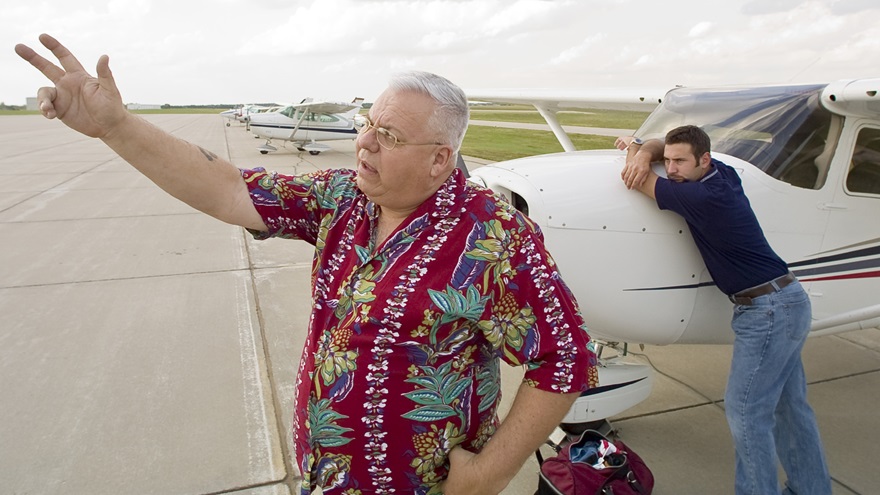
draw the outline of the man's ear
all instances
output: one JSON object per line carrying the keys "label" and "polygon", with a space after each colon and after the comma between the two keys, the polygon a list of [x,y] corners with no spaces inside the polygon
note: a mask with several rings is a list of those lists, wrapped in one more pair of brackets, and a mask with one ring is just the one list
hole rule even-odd
{"label": "man's ear", "polygon": [[452,148],[448,146],[442,146],[432,155],[433,159],[430,172],[432,178],[444,177],[448,176],[455,164],[452,158],[454,155]]}
{"label": "man's ear", "polygon": [[699,166],[702,168],[706,168],[711,162],[711,157],[710,152],[705,152],[700,158],[699,162]]}

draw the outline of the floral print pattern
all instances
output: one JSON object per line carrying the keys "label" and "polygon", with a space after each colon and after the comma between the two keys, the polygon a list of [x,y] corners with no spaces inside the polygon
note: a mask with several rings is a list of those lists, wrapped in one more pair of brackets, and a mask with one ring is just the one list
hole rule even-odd
{"label": "floral print pattern", "polygon": [[242,170],[252,201],[270,230],[251,233],[258,239],[276,237],[306,240],[315,246],[312,274],[313,311],[298,374],[293,436],[295,453],[303,475],[302,495],[321,485],[325,494],[435,493],[448,471],[447,454],[457,444],[477,453],[495,431],[500,397],[500,361],[526,366],[525,384],[561,394],[582,391],[597,384],[596,361],[577,305],[545,249],[540,230],[526,217],[484,188],[468,183],[458,170],[381,245],[375,245],[371,235],[381,209],[358,190],[354,170],[334,170],[293,177],[257,170]]}

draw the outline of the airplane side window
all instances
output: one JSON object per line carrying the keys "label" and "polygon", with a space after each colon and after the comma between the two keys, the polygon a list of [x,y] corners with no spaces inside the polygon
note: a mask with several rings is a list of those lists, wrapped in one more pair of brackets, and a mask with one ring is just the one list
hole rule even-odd
{"label": "airplane side window", "polygon": [[846,181],[846,189],[852,193],[880,195],[880,129],[866,128],[859,132]]}
{"label": "airplane side window", "polygon": [[712,141],[712,152],[731,156],[749,163],[769,176],[797,187],[817,190],[824,186],[830,162],[839,139],[843,119],[824,108],[820,103],[821,85],[798,85],[789,87],[735,90],[720,88],[715,91],[678,89],[668,94],[665,100],[646,120],[635,134],[641,137],[662,136],[671,128],[685,124],[697,125],[709,134]]}
{"label": "airplane side window", "polygon": [[808,124],[802,126],[787,140],[785,146],[772,167],[779,179],[794,186],[809,189],[819,189],[824,185],[831,159],[835,151],[842,125],[842,118],[824,111],[814,113]]}

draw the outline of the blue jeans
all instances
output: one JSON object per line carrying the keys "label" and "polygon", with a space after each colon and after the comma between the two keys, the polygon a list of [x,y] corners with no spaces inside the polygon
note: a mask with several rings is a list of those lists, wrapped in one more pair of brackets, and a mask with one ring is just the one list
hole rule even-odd
{"label": "blue jeans", "polygon": [[734,442],[736,455],[735,488],[738,495],[750,494],[759,495],[778,494],[777,458],[783,467],[788,478],[784,493],[805,494],[831,494],[830,478],[815,417],[806,397],[807,390],[801,352],[811,324],[811,303],[799,282],[795,281],[779,291],[753,299],[753,305],[735,305],[732,323],[735,339],[732,362],[725,397],[725,411]]}

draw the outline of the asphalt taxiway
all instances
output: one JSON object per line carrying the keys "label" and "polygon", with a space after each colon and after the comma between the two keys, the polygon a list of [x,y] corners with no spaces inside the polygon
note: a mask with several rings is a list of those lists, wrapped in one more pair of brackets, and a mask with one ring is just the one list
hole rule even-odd
{"label": "asphalt taxiway", "polygon": [[[294,379],[309,313],[310,245],[286,240],[253,241],[243,229],[216,221],[167,196],[100,143],[38,116],[1,116],[0,125],[0,493],[177,494],[235,493],[253,495],[290,494],[298,478],[289,449]],[[655,367],[655,389],[648,400],[611,421],[623,440],[644,458],[656,476],[655,494],[733,493],[733,452],[723,412],[723,392],[731,350],[729,346],[650,346],[626,357]],[[877,493],[880,475],[874,464],[880,427],[880,330],[872,329],[808,340],[804,354],[811,400],[818,418],[837,495]],[[260,143],[238,125],[227,127],[220,115],[154,115],[145,117],[163,129],[221,155],[241,167],[263,167],[293,174],[354,164],[353,142],[330,143],[334,150],[317,156],[286,149],[264,156],[255,151]],[[504,494],[525,495],[535,492],[537,464],[530,458]],[[513,396],[521,370],[505,367],[505,404]]]}

